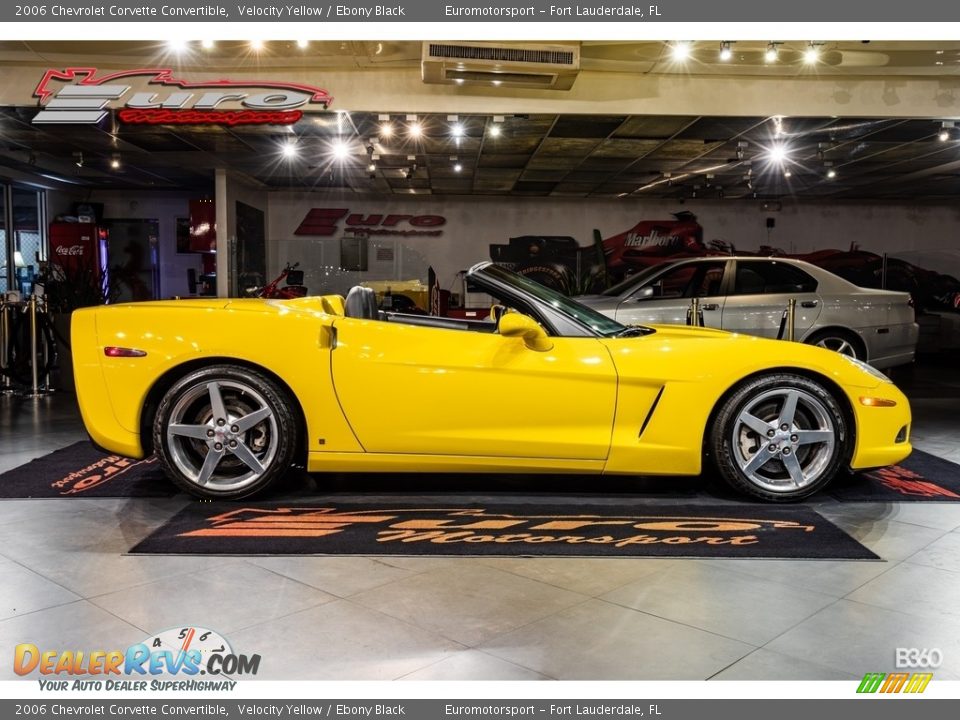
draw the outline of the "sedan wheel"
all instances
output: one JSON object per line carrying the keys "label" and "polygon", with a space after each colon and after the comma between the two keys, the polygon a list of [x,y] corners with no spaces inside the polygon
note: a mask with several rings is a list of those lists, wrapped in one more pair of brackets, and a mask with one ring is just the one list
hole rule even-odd
{"label": "sedan wheel", "polygon": [[195,371],[174,384],[162,399],[154,424],[154,445],[167,474],[184,490],[204,498],[241,498],[262,491],[282,475],[291,464],[296,446],[296,421],[289,409],[291,404],[284,391],[267,377],[242,367],[223,365]]}
{"label": "sedan wheel", "polygon": [[797,500],[811,495],[831,480],[836,473],[844,454],[846,443],[846,423],[842,412],[829,391],[820,384],[805,377],[790,375],[772,375],[755,380],[737,390],[721,407],[711,437],[712,450],[719,471],[733,487],[756,497],[778,501]]}
{"label": "sedan wheel", "polygon": [[827,332],[817,334],[810,338],[807,342],[818,347],[824,348],[857,359],[863,359],[858,343],[844,334],[839,332]]}

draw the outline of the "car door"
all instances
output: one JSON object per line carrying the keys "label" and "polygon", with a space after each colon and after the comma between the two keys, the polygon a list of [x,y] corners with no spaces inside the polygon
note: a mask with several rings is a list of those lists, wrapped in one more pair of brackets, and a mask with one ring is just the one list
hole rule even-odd
{"label": "car door", "polygon": [[532,350],[518,337],[503,337],[497,333],[410,325],[397,322],[343,318],[336,320],[337,340],[332,355],[332,373],[338,399],[361,445],[369,452],[604,460],[608,453],[616,401],[617,381],[615,368],[605,347],[594,337],[553,337],[551,350]]}
{"label": "car door", "polygon": [[697,297],[701,299],[701,308],[704,326],[720,328],[724,299],[722,295],[723,281],[727,259],[705,261],[683,262],[672,265],[659,274],[653,276],[640,286],[618,306],[615,319],[624,324],[686,324],[692,298]]}
{"label": "car door", "polygon": [[772,338],[778,337],[784,313],[791,298],[796,299],[795,338],[801,338],[816,321],[823,305],[817,291],[817,282],[813,277],[795,265],[781,260],[769,259],[736,259],[732,287],[723,307],[722,328],[729,331]]}

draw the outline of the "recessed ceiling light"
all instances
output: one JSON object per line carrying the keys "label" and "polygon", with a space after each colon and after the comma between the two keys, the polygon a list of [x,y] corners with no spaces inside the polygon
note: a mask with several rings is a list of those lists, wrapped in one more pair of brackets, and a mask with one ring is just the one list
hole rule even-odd
{"label": "recessed ceiling light", "polygon": [[169,50],[175,53],[180,53],[184,52],[187,48],[187,40],[167,40],[167,46]]}
{"label": "recessed ceiling light", "polygon": [[502,82],[501,80],[493,80],[491,84],[495,86],[499,86],[503,83]]}
{"label": "recessed ceiling light", "polygon": [[489,129],[489,134],[494,137],[500,136],[501,132],[501,127],[497,124],[492,124]]}
{"label": "recessed ceiling light", "polygon": [[309,40],[301,39],[300,39],[296,41],[296,43],[297,47],[301,49],[306,49],[309,45]]}
{"label": "recessed ceiling light", "polygon": [[349,148],[346,142],[342,140],[337,140],[333,145],[332,149],[334,157],[339,160],[342,160],[348,157],[349,153]]}
{"label": "recessed ceiling light", "polygon": [[730,42],[722,42],[719,57],[721,61],[729,61],[732,57],[732,51]]}
{"label": "recessed ceiling light", "polygon": [[771,42],[768,45],[764,55],[765,62],[770,63],[776,62],[778,56],[778,52],[776,44],[777,43]]}
{"label": "recessed ceiling light", "polygon": [[464,84],[465,80],[462,78],[455,78],[455,80],[454,80],[456,84],[460,85]]}
{"label": "recessed ceiling light", "polygon": [[115,157],[111,159],[110,167],[114,169],[119,169],[121,164],[119,158]]}
{"label": "recessed ceiling light", "polygon": [[391,122],[387,121],[380,124],[380,131],[381,137],[387,138],[392,136],[393,132],[393,127]]}
{"label": "recessed ceiling light", "polygon": [[808,47],[804,54],[804,62],[807,64],[815,64],[819,61],[820,55],[820,50],[815,44],[811,43]]}
{"label": "recessed ceiling light", "polygon": [[201,41],[201,48],[208,50],[215,48],[215,41],[211,39],[205,39]]}
{"label": "recessed ceiling light", "polygon": [[772,162],[782,164],[788,157],[787,149],[782,145],[774,145],[769,150],[769,157]]}
{"label": "recessed ceiling light", "polygon": [[686,60],[690,55],[691,50],[690,48],[690,44],[686,42],[674,42],[671,48],[672,57],[676,60]]}
{"label": "recessed ceiling light", "polygon": [[462,166],[460,163],[456,163],[453,167],[454,171],[458,173],[462,171]]}
{"label": "recessed ceiling light", "polygon": [[249,40],[249,46],[253,51],[258,52],[264,49],[264,41],[260,40]]}
{"label": "recessed ceiling light", "polygon": [[828,179],[832,179],[836,177],[837,173],[835,169],[831,168],[827,171],[826,176]]}
{"label": "recessed ceiling light", "polygon": [[453,137],[458,138],[462,137],[464,133],[463,125],[456,123],[451,126],[451,133]]}
{"label": "recessed ceiling light", "polygon": [[297,157],[297,155],[300,153],[296,144],[292,142],[287,142],[282,147],[282,153],[285,158],[290,159]]}
{"label": "recessed ceiling light", "polygon": [[408,125],[407,131],[411,138],[417,138],[421,137],[423,133],[423,129],[422,125],[418,122],[413,122]]}
{"label": "recessed ceiling light", "polygon": [[784,172],[784,177],[788,178],[791,177],[792,173],[791,170],[787,169]]}

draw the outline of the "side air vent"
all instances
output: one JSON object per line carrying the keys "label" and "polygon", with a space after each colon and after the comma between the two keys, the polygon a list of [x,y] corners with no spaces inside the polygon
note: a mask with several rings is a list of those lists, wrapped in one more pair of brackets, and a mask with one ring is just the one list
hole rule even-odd
{"label": "side air vent", "polygon": [[499,43],[426,43],[422,44],[422,76],[424,82],[435,84],[465,84],[567,90],[571,88],[580,70],[580,48],[578,43],[540,45]]}

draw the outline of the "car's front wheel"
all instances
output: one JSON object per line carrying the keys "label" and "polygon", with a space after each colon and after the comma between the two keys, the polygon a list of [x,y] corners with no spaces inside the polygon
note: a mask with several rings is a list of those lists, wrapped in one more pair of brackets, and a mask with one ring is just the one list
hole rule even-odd
{"label": "car's front wheel", "polygon": [[709,434],[709,447],[715,464],[722,477],[736,490],[766,501],[783,502],[803,499],[823,488],[836,474],[845,456],[848,433],[844,413],[829,390],[820,383],[807,377],[785,373],[761,376],[742,385],[723,401]]}
{"label": "car's front wheel", "polygon": [[294,460],[297,444],[297,421],[291,410],[292,403],[284,389],[266,375],[244,367],[224,364],[207,367],[189,373],[171,386],[160,403],[153,425],[154,448],[167,474],[183,490],[203,498],[230,499],[244,498],[265,490],[284,474]]}

